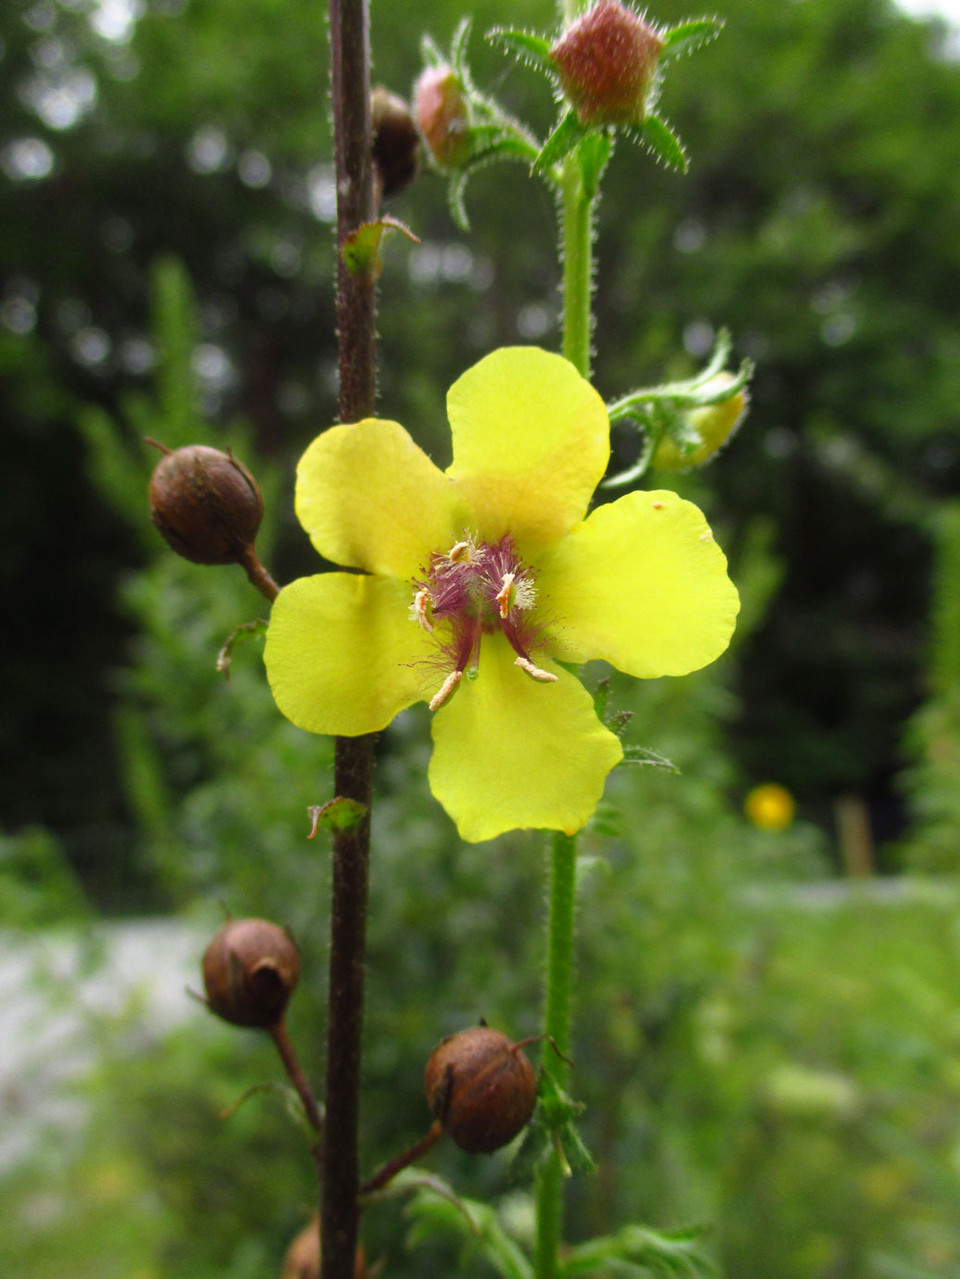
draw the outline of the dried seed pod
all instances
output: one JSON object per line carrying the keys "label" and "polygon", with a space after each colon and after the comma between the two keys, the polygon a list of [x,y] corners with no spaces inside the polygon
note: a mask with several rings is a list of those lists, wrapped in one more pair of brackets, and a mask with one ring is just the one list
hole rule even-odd
{"label": "dried seed pod", "polygon": [[420,140],[407,101],[378,84],[371,92],[372,144],[374,161],[381,186],[381,193],[384,198],[394,195],[412,183],[419,170]]}
{"label": "dried seed pod", "polygon": [[[320,1279],[320,1234],[317,1216],[293,1239],[286,1253],[281,1279]],[[363,1246],[358,1244],[355,1265],[355,1279],[364,1279],[367,1274]]]}
{"label": "dried seed pod", "polygon": [[300,961],[298,948],[289,933],[277,925],[263,919],[249,918],[228,921],[216,934],[205,951],[202,963],[204,984],[208,1005],[214,1013],[234,1025],[267,1028],[278,1022],[299,979]]}
{"label": "dried seed pod", "polygon": [[213,565],[245,562],[259,530],[263,515],[263,500],[255,479],[243,465],[230,455],[208,446],[192,445],[172,451],[167,450],[155,469],[149,485],[149,501],[153,523],[173,550],[194,563]]}
{"label": "dried seed pod", "polygon": [[535,1071],[522,1050],[503,1033],[481,1025],[444,1038],[431,1055],[425,1072],[425,1090],[431,1110],[457,1145],[470,1153],[490,1153],[509,1143],[528,1123],[536,1104],[537,1082]]}

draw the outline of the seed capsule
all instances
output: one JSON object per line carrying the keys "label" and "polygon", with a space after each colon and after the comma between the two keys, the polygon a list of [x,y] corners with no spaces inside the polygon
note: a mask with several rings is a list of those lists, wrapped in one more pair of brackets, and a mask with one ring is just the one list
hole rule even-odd
{"label": "seed capsule", "polygon": [[257,917],[228,921],[216,934],[206,949],[202,963],[204,984],[208,1005],[214,1013],[234,1025],[267,1028],[278,1022],[299,979],[300,971],[299,951],[290,934],[275,924]]}
{"label": "seed capsule", "polygon": [[386,198],[398,193],[413,182],[419,170],[420,140],[408,103],[382,86],[376,86],[371,92],[371,108],[374,162],[381,186],[381,195]]}
{"label": "seed capsule", "polygon": [[230,455],[208,446],[194,445],[167,452],[155,469],[149,485],[149,501],[153,523],[173,550],[194,563],[213,565],[243,562],[254,542],[263,517],[263,500],[255,479],[243,465]]}
{"label": "seed capsule", "polygon": [[443,1039],[430,1057],[425,1074],[426,1096],[432,1112],[460,1148],[471,1153],[490,1153],[509,1143],[528,1123],[537,1102],[537,1080],[533,1067],[520,1048],[503,1033],[484,1026],[477,1026]]}

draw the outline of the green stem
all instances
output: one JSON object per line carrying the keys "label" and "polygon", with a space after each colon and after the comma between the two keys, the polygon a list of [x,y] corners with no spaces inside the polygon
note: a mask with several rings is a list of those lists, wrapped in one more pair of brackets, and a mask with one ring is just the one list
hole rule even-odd
{"label": "green stem", "polygon": [[591,363],[593,256],[592,233],[593,211],[596,197],[585,190],[579,152],[576,148],[564,161],[561,190],[561,248],[563,264],[563,354],[585,378],[589,378]]}
{"label": "green stem", "polygon": [[[548,947],[543,1031],[552,1040],[557,1052],[544,1050],[542,1066],[561,1090],[566,1087],[567,1067],[558,1054],[568,1055],[571,1038],[577,837],[557,832],[553,837],[550,866],[550,895],[547,939]],[[558,1151],[554,1152],[538,1177],[537,1194],[537,1229],[535,1267],[536,1279],[555,1279],[562,1233],[563,1190],[564,1168]]]}
{"label": "green stem", "polygon": [[[577,837],[556,832],[551,849],[546,981],[543,1033],[551,1039],[558,1052],[544,1051],[543,1068],[561,1090],[566,1088],[567,1068],[558,1054],[568,1055],[571,1041]],[[591,362],[593,260],[593,217],[597,194],[586,189],[578,147],[565,158],[561,183],[561,251],[563,266],[563,353],[586,379],[590,376]],[[553,1151],[537,1179],[537,1231],[534,1262],[536,1279],[556,1279],[563,1221],[563,1185],[566,1168],[559,1151]],[[583,0],[561,0],[561,12],[566,25],[573,21],[583,7]]]}

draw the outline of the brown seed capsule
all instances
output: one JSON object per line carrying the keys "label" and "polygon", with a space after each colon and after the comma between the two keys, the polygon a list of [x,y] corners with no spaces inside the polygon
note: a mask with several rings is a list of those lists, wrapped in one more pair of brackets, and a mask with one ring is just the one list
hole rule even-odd
{"label": "brown seed capsule", "polygon": [[477,1026],[444,1038],[431,1055],[425,1072],[425,1090],[431,1110],[457,1145],[470,1153],[490,1153],[509,1143],[528,1123],[536,1104],[537,1082],[533,1067],[520,1048],[503,1033],[484,1026]]}
{"label": "brown seed capsule", "polygon": [[216,934],[206,949],[202,963],[204,984],[208,1005],[214,1013],[234,1025],[269,1028],[278,1022],[299,979],[300,969],[299,950],[290,935],[276,924],[256,918],[227,921]]}
{"label": "brown seed capsule", "polygon": [[385,198],[398,193],[413,182],[419,170],[420,140],[408,103],[382,86],[376,86],[371,92],[371,108],[374,162],[381,186],[381,194]]}
{"label": "brown seed capsule", "polygon": [[173,550],[194,563],[213,565],[244,562],[254,542],[263,517],[263,500],[255,479],[243,465],[227,453],[200,444],[167,452],[155,469],[148,488],[152,521]]}
{"label": "brown seed capsule", "polygon": [[[281,1279],[320,1279],[320,1236],[318,1220],[315,1216],[311,1223],[306,1226],[292,1241],[285,1256]],[[365,1279],[366,1273],[364,1248],[358,1243],[355,1262],[355,1279]]]}

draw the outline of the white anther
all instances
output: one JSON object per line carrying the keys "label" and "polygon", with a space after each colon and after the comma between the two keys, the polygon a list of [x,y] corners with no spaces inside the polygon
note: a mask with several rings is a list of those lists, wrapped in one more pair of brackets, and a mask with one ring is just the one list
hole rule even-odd
{"label": "white anther", "polygon": [[434,695],[429,704],[429,710],[435,711],[442,707],[452,696],[458,687],[463,677],[463,671],[455,670],[447,676],[438,692]]}
{"label": "white anther", "polygon": [[546,671],[536,666],[529,658],[518,656],[515,660],[515,664],[536,680],[543,682],[557,682],[558,676]]}
{"label": "white anther", "polygon": [[512,571],[504,574],[501,588],[495,599],[499,606],[499,610],[501,618],[506,618],[510,609],[512,602],[512,598],[516,593],[514,589],[515,574]]}
{"label": "white anther", "polygon": [[434,628],[430,617],[433,601],[428,589],[421,589],[416,592],[411,608],[411,615],[427,633],[433,633]]}

